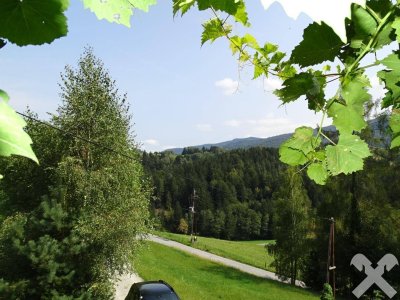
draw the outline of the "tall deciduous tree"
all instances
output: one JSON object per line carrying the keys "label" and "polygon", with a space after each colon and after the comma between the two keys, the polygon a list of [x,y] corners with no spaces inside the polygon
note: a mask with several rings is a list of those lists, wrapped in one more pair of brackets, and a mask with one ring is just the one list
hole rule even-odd
{"label": "tall deciduous tree", "polygon": [[308,236],[310,233],[310,227],[312,218],[311,207],[311,203],[303,186],[302,180],[299,174],[288,168],[282,187],[275,196],[276,198],[274,205],[274,236],[276,240],[276,244],[271,246],[271,251],[274,255],[275,259],[274,263],[277,273],[284,278],[290,278],[292,284],[294,284],[304,263],[308,253]]}
{"label": "tall deciduous tree", "polygon": [[[136,249],[139,235],[147,231],[149,189],[145,183],[139,155],[131,131],[129,108],[126,104],[126,96],[120,96],[115,84],[99,59],[97,59],[90,48],[85,50],[79,61],[76,69],[67,66],[62,76],[61,95],[63,102],[58,111],[60,115],[54,121],[60,128],[84,139],[76,139],[70,136],[65,139],[65,156],[58,169],[58,179],[68,192],[65,200],[69,210],[77,216],[77,230],[81,236],[90,246],[84,254],[91,279],[87,286],[96,294],[102,295],[102,289],[106,290],[114,273],[124,271],[125,266]],[[95,142],[95,144],[86,142],[87,140]]]}
{"label": "tall deciduous tree", "polygon": [[[40,166],[28,161],[15,158],[6,162],[6,177],[1,182],[2,192],[0,202],[1,211],[5,216],[0,232],[0,279],[0,294],[5,293],[11,299],[86,299],[91,296],[95,299],[111,299],[113,295],[114,275],[130,269],[130,262],[140,243],[140,236],[148,231],[150,189],[144,177],[139,154],[134,141],[130,126],[130,118],[125,96],[120,96],[115,84],[99,59],[95,57],[91,49],[86,49],[78,62],[78,68],[67,67],[62,77],[61,90],[62,104],[51,122],[62,130],[60,131],[29,122],[28,129],[34,139],[34,148],[38,150],[41,161]],[[19,183],[21,192],[15,194],[12,179]],[[11,266],[18,266],[17,272],[12,271]]]}

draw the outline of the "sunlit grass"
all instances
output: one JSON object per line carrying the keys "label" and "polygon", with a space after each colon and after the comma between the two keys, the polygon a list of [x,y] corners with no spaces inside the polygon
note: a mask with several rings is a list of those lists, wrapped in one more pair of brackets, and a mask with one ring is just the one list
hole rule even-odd
{"label": "sunlit grass", "polygon": [[155,234],[202,250],[247,264],[274,272],[274,268],[270,265],[273,261],[273,257],[268,254],[265,248],[265,243],[272,243],[275,241],[258,240],[260,241],[231,241],[216,239],[214,238],[198,237],[196,242],[192,245],[190,242],[190,236],[170,233],[166,232],[155,232]]}
{"label": "sunlit grass", "polygon": [[252,276],[241,272],[188,254],[181,251],[151,242],[149,242],[148,248],[142,252],[136,261],[136,268],[139,275],[145,280],[157,280],[161,279],[171,284],[182,299],[187,300],[232,299],[238,300],[242,299],[285,300],[297,300],[320,299],[317,295],[307,290],[295,287],[289,285]]}

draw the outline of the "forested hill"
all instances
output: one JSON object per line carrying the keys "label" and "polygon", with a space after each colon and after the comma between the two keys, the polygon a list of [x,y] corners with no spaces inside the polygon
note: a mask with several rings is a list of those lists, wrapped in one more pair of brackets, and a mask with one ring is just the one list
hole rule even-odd
{"label": "forested hill", "polygon": [[264,237],[268,237],[268,222],[269,202],[274,191],[278,188],[280,175],[285,167],[279,160],[277,149],[262,148],[240,149],[229,151],[214,147],[210,150],[189,149],[191,154],[177,155],[170,152],[156,153],[144,153],[143,161],[146,172],[152,177],[155,188],[155,196],[154,207],[164,227],[173,231],[179,231],[179,226],[182,218],[188,223],[188,207],[191,206],[190,198],[195,188],[198,197],[195,206],[197,213],[196,230],[203,234],[230,239],[244,239]]}
{"label": "forested hill", "polygon": [[[214,147],[209,150],[192,148],[185,149],[185,155],[177,155],[171,152],[153,153],[143,153],[143,162],[145,170],[153,182],[155,188],[153,206],[162,226],[171,231],[183,231],[179,227],[182,218],[189,224],[188,210],[191,205],[190,198],[195,188],[198,198],[195,205],[196,213],[196,231],[204,235],[230,239],[240,239],[263,238],[269,237],[272,233],[270,228],[273,213],[271,208],[273,199],[279,197],[279,191],[287,188],[282,185],[285,175],[286,166],[280,162],[277,149],[258,147],[246,149],[226,150]],[[380,195],[389,199],[396,198],[395,193],[397,189],[395,185],[388,186],[388,181],[384,182],[382,178],[390,178],[398,171],[395,167],[398,161],[396,156],[385,150],[379,150],[386,155],[385,159],[390,156],[395,161],[391,167],[387,167],[387,163],[382,162],[379,154],[370,159],[364,171],[353,175],[358,181],[352,182],[352,176],[341,176],[337,179],[333,179],[324,187],[316,185],[303,175],[303,187],[306,191],[314,207],[332,197],[336,198],[343,193],[343,197],[347,197],[350,192],[362,188],[367,195],[378,189],[388,188]],[[377,177],[368,185],[365,181]],[[339,183],[344,184],[344,188],[338,187]],[[360,183],[360,187],[351,185]],[[335,214],[334,210],[327,214]]]}
{"label": "forested hill", "polygon": [[[298,184],[294,187],[289,183],[293,177],[293,172],[280,162],[277,149],[259,147],[246,149],[226,150],[214,147],[209,150],[188,148],[185,155],[177,155],[171,152],[155,153],[143,153],[143,163],[146,172],[154,183],[154,194],[152,198],[153,213],[160,227],[173,232],[190,233],[191,220],[189,210],[192,205],[191,196],[196,188],[194,231],[199,235],[228,239],[259,239],[270,238],[279,239],[278,232],[292,225],[291,214],[283,215],[298,197],[311,208],[306,218],[309,223],[306,233],[310,240],[302,251],[310,260],[302,262],[304,278],[308,285],[320,288],[324,282],[326,275],[326,254],[329,232],[329,218],[335,218],[335,249],[336,265],[341,271],[337,278],[338,286],[346,286],[350,277],[355,282],[360,282],[348,264],[356,253],[361,253],[378,261],[385,253],[391,253],[400,258],[400,186],[397,181],[400,176],[400,158],[398,150],[375,149],[374,156],[367,160],[364,170],[347,176],[341,175],[330,179],[325,186],[319,186],[310,181],[303,171],[295,173]],[[400,282],[400,277],[393,272],[392,282]]]}

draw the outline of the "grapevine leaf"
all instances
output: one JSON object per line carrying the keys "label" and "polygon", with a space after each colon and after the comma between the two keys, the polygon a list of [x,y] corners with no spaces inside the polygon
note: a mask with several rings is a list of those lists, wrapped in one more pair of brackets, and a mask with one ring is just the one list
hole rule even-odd
{"label": "grapevine leaf", "polygon": [[393,5],[391,0],[368,0],[368,4],[367,2],[368,7],[374,11],[379,18],[382,18],[392,9]]}
{"label": "grapevine leaf", "polygon": [[318,184],[322,185],[326,184],[326,182],[329,176],[329,174],[324,163],[320,162],[316,163],[312,163],[307,169],[307,175]]}
{"label": "grapevine leaf", "polygon": [[137,9],[139,9],[145,12],[148,12],[151,5],[155,5],[157,2],[157,0],[127,0]]}
{"label": "grapevine leaf", "polygon": [[9,97],[7,93],[4,91],[0,89],[0,98],[4,99],[2,100],[7,102],[9,101]]}
{"label": "grapevine leaf", "polygon": [[224,25],[224,28],[219,19],[211,19],[202,24],[203,28],[204,28],[201,39],[201,45],[208,41],[211,41],[211,43],[217,39],[218,38],[230,33],[231,31],[231,26]]}
{"label": "grapevine leaf", "polygon": [[320,145],[321,139],[313,136],[313,129],[309,127],[298,127],[292,137],[283,143],[280,147],[279,152],[280,156],[280,160],[285,163],[293,166],[297,165],[301,165],[305,163],[309,160],[307,156],[313,150]]}
{"label": "grapevine leaf", "polygon": [[275,91],[274,94],[278,96],[284,103],[286,103],[297,100],[300,97],[306,94],[308,90],[313,89],[313,76],[309,73],[299,73],[291,78],[287,79],[283,82],[283,88]]}
{"label": "grapevine leaf", "polygon": [[241,0],[197,0],[199,10],[213,9],[216,10],[222,11],[227,13],[230,15],[234,16],[237,14],[238,10],[242,8],[243,5],[244,7],[244,2]]}
{"label": "grapevine leaf", "polygon": [[398,17],[393,21],[392,25],[392,29],[393,27],[395,30],[396,38],[398,43],[399,42],[400,44],[400,17]]}
{"label": "grapevine leaf", "polygon": [[349,174],[363,169],[363,159],[371,155],[367,144],[358,136],[346,133],[341,133],[338,144],[334,146],[330,145],[326,147],[326,155],[327,165],[329,172],[333,175],[337,175],[342,173]]}
{"label": "grapevine leaf", "polygon": [[284,58],[286,54],[282,52],[278,51],[276,52],[275,52],[271,58],[271,63],[276,64],[280,63],[280,61]]}
{"label": "grapevine leaf", "polygon": [[7,43],[5,40],[1,39],[0,40],[0,49],[4,47]]}
{"label": "grapevine leaf", "polygon": [[180,12],[181,10],[181,16],[182,16],[188,11],[189,11],[192,6],[196,3],[195,0],[173,0],[173,14],[175,17],[179,10]]}
{"label": "grapevine leaf", "polygon": [[398,108],[400,98],[400,94],[399,77],[399,73],[396,71],[380,70],[377,74],[380,79],[385,83],[385,87],[388,91],[385,95],[384,99],[382,101],[382,108],[386,108],[392,105],[395,105],[395,108]]}
{"label": "grapevine leaf", "polygon": [[244,2],[240,2],[239,6],[234,16],[236,21],[241,23],[246,26],[250,26],[249,22],[248,21],[248,16]]}
{"label": "grapevine leaf", "polygon": [[400,75],[400,59],[398,54],[397,53],[393,53],[389,55],[382,60],[381,59],[381,63],[387,67],[389,69],[390,69]]}
{"label": "grapevine leaf", "polygon": [[253,79],[255,79],[264,74],[264,68],[262,67],[262,63],[258,57],[258,53],[257,52],[254,56],[253,61],[254,68]]}
{"label": "grapevine leaf", "polygon": [[373,17],[362,7],[358,5],[352,5],[351,18],[352,22],[351,22],[354,32],[354,36],[350,37],[351,43],[351,47],[356,48],[360,48],[362,43],[367,44],[366,42],[374,33],[377,27],[377,23]]}
{"label": "grapevine leaf", "polygon": [[333,118],[333,123],[336,127],[341,133],[351,133],[354,131],[359,131],[364,128],[365,128],[367,124],[364,119],[364,103],[370,99],[370,96],[367,92],[364,87],[364,83],[354,79],[343,86],[341,92],[341,96],[346,103],[333,102],[330,106],[328,110],[328,115]]}
{"label": "grapevine leaf", "polygon": [[238,36],[232,36],[230,40],[230,46],[232,53],[232,55],[234,55],[241,49],[243,45],[242,44],[242,39]]}
{"label": "grapevine leaf", "polygon": [[344,45],[340,38],[333,30],[333,29],[323,22],[319,24],[315,22],[311,24],[304,30],[303,39],[298,46],[296,46],[292,53],[291,58],[293,62],[298,64],[302,67],[304,67],[318,64],[328,60],[332,62],[339,53],[341,48]]}
{"label": "grapevine leaf", "polygon": [[390,149],[392,149],[400,146],[400,135],[398,135],[392,139]]}
{"label": "grapevine leaf", "polygon": [[277,51],[278,47],[277,45],[270,43],[266,43],[263,47],[259,49],[260,53],[265,57],[269,56],[268,55]]}
{"label": "grapevine leaf", "polygon": [[389,120],[389,125],[393,133],[393,138],[391,144],[391,149],[400,146],[400,110],[398,109],[394,109],[392,112],[392,113]]}
{"label": "grapevine leaf", "polygon": [[133,6],[126,0],[101,1],[95,0],[83,0],[84,7],[90,9],[96,15],[99,20],[104,19],[110,22],[114,22],[120,24],[130,27],[130,18],[134,12],[132,12]]}
{"label": "grapevine leaf", "polygon": [[287,165],[293,166],[302,165],[308,162],[308,158],[305,156],[303,152],[298,150],[283,146],[282,144],[279,149],[280,160],[284,163],[289,164]]}
{"label": "grapevine leaf", "polygon": [[[7,101],[0,101],[0,155],[5,156],[9,156],[13,154],[27,157],[38,163],[37,157],[32,150],[30,144],[33,142],[29,136],[23,129],[26,125],[25,121],[8,105]],[[2,93],[1,97],[5,96]]]}
{"label": "grapevine leaf", "polygon": [[376,41],[374,47],[376,50],[382,48],[383,46],[391,44],[395,38],[394,36],[392,40],[392,35],[396,35],[394,34],[394,30],[392,27],[392,22],[388,22],[382,29],[378,35],[377,34]]}
{"label": "grapevine leaf", "polygon": [[299,73],[288,79],[283,82],[283,88],[275,91],[274,93],[285,103],[297,100],[301,96],[305,95],[309,101],[309,107],[314,110],[324,99],[324,93],[323,88],[325,84],[325,78],[321,76],[317,77],[312,74],[308,73]]}
{"label": "grapevine leaf", "polygon": [[67,34],[67,19],[63,13],[67,8],[69,4],[69,0],[48,0],[44,1],[38,0],[2,0],[0,3],[0,37],[4,38],[20,46],[31,45],[38,45],[46,43],[50,43],[54,40]]}
{"label": "grapevine leaf", "polygon": [[399,133],[400,131],[400,110],[396,109],[394,111],[393,109],[391,116],[390,115],[389,125],[391,129],[394,133]]}
{"label": "grapevine leaf", "polygon": [[246,33],[242,39],[243,44],[246,44],[250,46],[255,49],[259,49],[259,46],[257,41],[255,37],[250,34]]}

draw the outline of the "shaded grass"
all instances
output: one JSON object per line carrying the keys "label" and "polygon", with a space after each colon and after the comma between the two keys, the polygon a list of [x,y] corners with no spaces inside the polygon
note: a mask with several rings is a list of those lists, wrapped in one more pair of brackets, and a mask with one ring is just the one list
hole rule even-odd
{"label": "shaded grass", "polygon": [[268,254],[264,246],[267,243],[272,243],[275,241],[267,241],[263,240],[257,241],[231,241],[216,239],[214,238],[198,237],[196,242],[192,245],[190,242],[190,236],[170,233],[166,232],[155,232],[156,235],[176,241],[192,247],[231,259],[247,264],[274,272],[276,270],[270,265],[273,261],[273,257]]}
{"label": "shaded grass", "polygon": [[292,300],[297,300],[320,299],[317,295],[307,290],[268,280],[249,275],[228,267],[217,264],[188,254],[184,252],[151,242],[148,242],[149,247],[141,253],[136,262],[136,269],[139,275],[145,280],[157,280],[161,279],[171,284],[183,300],[235,299]]}

